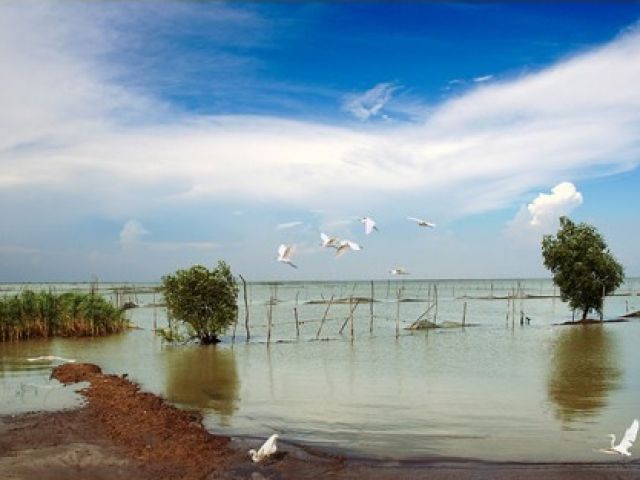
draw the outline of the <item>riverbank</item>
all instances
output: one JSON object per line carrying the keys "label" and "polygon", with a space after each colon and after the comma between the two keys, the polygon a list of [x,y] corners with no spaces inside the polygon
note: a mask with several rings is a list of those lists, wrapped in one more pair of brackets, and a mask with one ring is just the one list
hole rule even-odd
{"label": "riverbank", "polygon": [[90,478],[101,480],[139,479],[143,480],[204,479],[294,479],[298,480],[324,478],[351,480],[424,479],[537,479],[636,479],[640,477],[640,464],[637,460],[595,464],[541,464],[489,463],[465,460],[425,460],[410,462],[376,462],[343,458],[339,455],[326,455],[282,442],[283,458],[265,465],[252,464],[246,453],[247,449],[259,445],[259,440],[234,439],[210,434],[203,428],[198,413],[178,409],[154,395],[143,392],[125,376],[105,375],[93,364],[67,364],[54,369],[54,376],[64,384],[85,381],[90,383],[83,393],[87,400],[85,407],[75,410],[50,413],[37,413],[0,418],[0,478],[13,480],[60,479],[70,480]]}

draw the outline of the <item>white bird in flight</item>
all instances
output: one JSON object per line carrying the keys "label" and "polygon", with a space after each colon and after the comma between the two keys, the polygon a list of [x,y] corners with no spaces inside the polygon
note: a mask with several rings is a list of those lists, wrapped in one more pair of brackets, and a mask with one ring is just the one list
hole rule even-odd
{"label": "white bird in flight", "polygon": [[278,434],[272,434],[258,450],[251,449],[247,452],[255,463],[262,462],[266,460],[275,454],[277,450],[277,446],[276,442],[279,437]]}
{"label": "white bird in flight", "polygon": [[57,356],[47,355],[49,356],[40,356],[31,358],[27,358],[27,361],[30,362],[47,361],[52,362],[54,361],[66,363],[73,363],[77,360],[73,359],[67,359]]}
{"label": "white bird in flight", "polygon": [[336,258],[342,255],[348,250],[352,250],[357,251],[362,250],[362,247],[358,244],[352,241],[348,240],[341,240],[337,249],[336,254]]}
{"label": "white bird in flight", "polygon": [[410,273],[403,267],[397,267],[393,269],[389,272],[393,275],[409,275]]}
{"label": "white bird in flight", "polygon": [[413,217],[407,217],[407,219],[416,222],[418,226],[425,227],[433,228],[437,225],[434,223],[432,223],[425,220]]}
{"label": "white bird in flight", "polygon": [[601,452],[614,455],[619,454],[617,455],[631,456],[630,449],[636,439],[639,428],[639,420],[635,418],[630,427],[626,429],[625,433],[621,441],[615,446],[616,435],[612,434],[607,435],[611,438],[611,447],[607,449],[600,449]]}
{"label": "white bird in flight", "polygon": [[293,246],[288,246],[284,244],[280,244],[278,251],[278,257],[275,259],[278,261],[289,265],[294,268],[298,268],[292,261],[291,257],[292,257],[295,250]]}
{"label": "white bird in flight", "polygon": [[321,246],[327,248],[325,247],[329,247],[338,248],[339,240],[337,237],[333,237],[328,235],[324,233],[320,233],[321,241],[322,241]]}
{"label": "white bird in flight", "polygon": [[378,229],[376,225],[376,222],[371,218],[367,216],[360,218],[360,222],[364,225],[365,228],[365,232],[368,236],[374,230],[378,231]]}

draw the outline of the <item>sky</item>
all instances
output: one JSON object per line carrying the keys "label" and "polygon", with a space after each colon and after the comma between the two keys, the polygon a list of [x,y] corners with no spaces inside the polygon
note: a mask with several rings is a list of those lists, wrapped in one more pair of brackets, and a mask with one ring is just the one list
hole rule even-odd
{"label": "sky", "polygon": [[[640,275],[638,189],[640,174],[640,3],[335,2],[93,2],[8,0],[0,3],[0,204],[0,282],[79,281],[158,281],[161,276],[196,263],[213,266],[221,259],[249,280],[385,279],[392,268],[403,266],[416,278],[524,278],[549,276],[541,264],[541,236],[557,231],[559,215],[595,224],[630,277]],[[320,248],[320,231],[357,242],[364,248],[336,259],[332,250]],[[275,261],[279,244],[295,245],[295,269]],[[379,230],[365,236],[359,217],[375,218]],[[420,228],[406,217],[423,218],[436,224],[435,229]]]}

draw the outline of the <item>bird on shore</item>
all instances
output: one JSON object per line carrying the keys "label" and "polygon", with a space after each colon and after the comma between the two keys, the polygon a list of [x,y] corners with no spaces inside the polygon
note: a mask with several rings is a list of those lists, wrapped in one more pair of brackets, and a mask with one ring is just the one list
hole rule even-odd
{"label": "bird on shore", "polygon": [[336,237],[330,236],[324,233],[320,233],[321,241],[322,241],[321,246],[325,248],[329,247],[338,248],[339,243],[339,239]]}
{"label": "bird on shore", "polygon": [[616,438],[615,434],[610,434],[607,436],[611,437],[611,447],[607,449],[601,449],[600,452],[615,455],[631,456],[629,450],[635,441],[639,430],[639,420],[635,418],[631,425],[627,428],[623,437],[619,443],[615,445]]}
{"label": "bird on shore", "polygon": [[358,244],[352,241],[348,240],[342,240],[337,248],[336,255],[336,257],[339,257],[343,255],[346,251],[351,250],[358,251],[362,250],[362,247]]}
{"label": "bird on shore", "polygon": [[294,264],[292,262],[292,257],[295,249],[294,246],[289,246],[284,244],[280,244],[278,251],[278,255],[275,259],[279,262],[287,264],[294,268],[299,268]]}
{"label": "bird on shore", "polygon": [[378,231],[378,229],[376,225],[376,222],[371,218],[367,216],[360,218],[360,222],[364,225],[365,230],[365,234],[368,235],[374,231],[374,230]]}
{"label": "bird on shore", "polygon": [[393,269],[389,272],[393,275],[409,275],[410,273],[403,267],[397,267]]}
{"label": "bird on shore", "polygon": [[28,363],[29,362],[34,362],[45,361],[52,362],[73,363],[77,360],[73,359],[68,359],[57,356],[47,355],[49,356],[40,356],[31,358],[27,358]]}
{"label": "bird on shore", "polygon": [[425,220],[413,217],[407,217],[407,219],[416,222],[418,226],[425,227],[433,228],[437,225],[435,223],[429,222]]}
{"label": "bird on shore", "polygon": [[258,450],[250,449],[248,452],[254,462],[257,463],[262,462],[273,456],[277,451],[277,440],[280,436],[277,434],[272,434]]}

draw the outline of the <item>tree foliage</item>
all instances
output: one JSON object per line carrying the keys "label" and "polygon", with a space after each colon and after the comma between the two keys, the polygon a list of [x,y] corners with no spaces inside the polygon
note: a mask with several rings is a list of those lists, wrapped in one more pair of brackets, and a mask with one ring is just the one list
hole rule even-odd
{"label": "tree foliage", "polygon": [[223,261],[219,261],[217,267],[211,270],[201,265],[194,265],[189,269],[176,271],[173,275],[167,275],[162,278],[162,290],[169,315],[173,319],[183,322],[190,326],[196,336],[203,344],[218,343],[218,338],[236,318],[238,288],[229,266]]}
{"label": "tree foliage", "polygon": [[545,235],[542,242],[542,251],[545,267],[552,271],[554,283],[559,287],[562,300],[568,301],[571,308],[582,311],[582,320],[586,319],[588,313],[592,310],[602,313],[604,296],[614,292],[624,279],[623,265],[619,264],[610,252],[604,239],[594,226],[584,223],[576,224],[566,217],[560,217],[560,228],[555,236]]}

